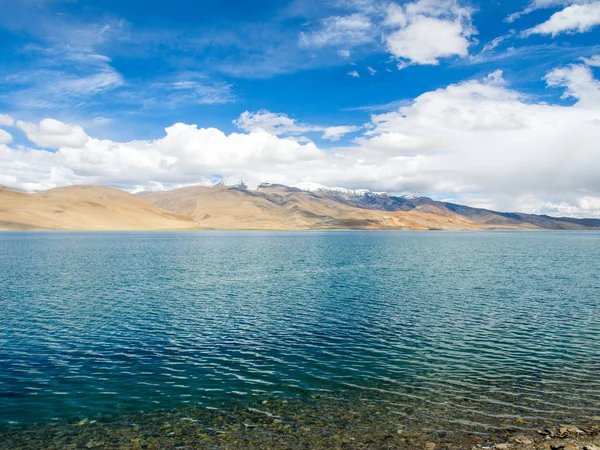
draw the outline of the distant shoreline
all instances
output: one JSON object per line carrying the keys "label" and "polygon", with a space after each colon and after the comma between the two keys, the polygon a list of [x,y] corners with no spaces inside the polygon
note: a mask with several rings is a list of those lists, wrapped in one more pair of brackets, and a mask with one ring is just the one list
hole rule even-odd
{"label": "distant shoreline", "polygon": [[436,232],[447,233],[474,233],[497,232],[516,232],[520,233],[539,232],[598,232],[600,229],[566,230],[538,229],[488,229],[466,230],[434,229],[430,230],[408,229],[353,229],[349,228],[323,229],[251,229],[241,228],[239,229],[132,229],[77,229],[73,230],[69,229],[0,229],[0,233],[108,233],[178,233],[185,234],[197,232],[270,232],[278,233],[291,232],[300,232],[304,233],[317,232],[404,232],[431,233]]}
{"label": "distant shoreline", "polygon": [[349,228],[334,228],[312,229],[299,228],[297,229],[282,229],[242,228],[232,229],[228,228],[220,229],[216,228],[212,229],[109,229],[4,229],[0,228],[0,233],[97,233],[120,233],[124,232],[131,233],[178,233],[185,234],[202,232],[271,232],[275,233],[296,232],[308,233],[315,232],[398,232],[402,233],[406,232],[429,233],[441,232],[442,233],[474,233],[497,232],[515,232],[519,233],[542,232],[566,232],[570,233],[577,232],[599,232],[600,229],[568,229],[564,230],[546,229],[517,229],[513,228],[467,229],[430,229],[426,230],[420,229],[371,229]]}

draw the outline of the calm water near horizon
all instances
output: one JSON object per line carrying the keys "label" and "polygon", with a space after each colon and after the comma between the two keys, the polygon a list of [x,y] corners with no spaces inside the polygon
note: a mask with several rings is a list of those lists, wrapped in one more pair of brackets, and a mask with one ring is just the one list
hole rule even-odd
{"label": "calm water near horizon", "polygon": [[0,424],[42,422],[183,407],[191,404],[213,406],[227,402],[247,404],[271,398],[308,398],[316,393],[383,403],[401,418],[434,416],[438,427],[493,426],[502,418],[523,420],[534,424],[546,421],[574,421],[600,415],[600,232],[335,232],[0,233]]}

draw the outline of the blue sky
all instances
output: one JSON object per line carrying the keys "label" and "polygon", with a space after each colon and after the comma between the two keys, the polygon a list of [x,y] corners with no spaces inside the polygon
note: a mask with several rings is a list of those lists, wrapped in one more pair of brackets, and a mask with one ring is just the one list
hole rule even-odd
{"label": "blue sky", "polygon": [[[0,161],[5,167],[0,183],[31,190],[76,183],[100,182],[131,190],[208,183],[219,177],[292,183],[305,181],[427,195],[490,207],[570,215],[600,215],[600,186],[588,168],[600,162],[595,146],[598,130],[600,37],[600,2],[588,0],[465,1],[461,0],[336,0],[154,1],[0,0]],[[575,156],[569,142],[576,140],[581,148]],[[549,120],[563,125],[547,131]]]}

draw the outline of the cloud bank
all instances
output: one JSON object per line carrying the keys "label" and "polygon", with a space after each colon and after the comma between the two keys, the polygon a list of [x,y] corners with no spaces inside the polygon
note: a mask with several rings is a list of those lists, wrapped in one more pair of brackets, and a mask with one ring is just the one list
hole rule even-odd
{"label": "cloud bank", "polygon": [[[320,148],[304,135],[314,133],[333,140],[343,134],[357,131],[356,127],[311,125],[300,122],[284,114],[265,111],[243,113],[235,122],[242,132],[226,134],[217,129],[179,123],[165,129],[165,135],[159,139],[122,142],[98,139],[88,135],[81,127],[46,118],[38,124],[17,121],[15,131],[22,132],[36,147],[14,146],[6,136],[0,138],[0,184],[32,190],[79,183],[102,183],[132,190],[147,188],[156,189],[197,183],[206,184],[217,176],[236,178],[241,176],[252,186],[264,181],[288,184],[310,181],[322,184],[400,193],[435,194],[441,198],[483,207],[560,215],[600,216],[600,178],[596,175],[600,162],[600,83],[584,62],[556,68],[545,75],[546,89],[561,90],[564,100],[558,104],[549,104],[511,88],[500,70],[479,79],[469,80],[422,94],[403,106],[385,113],[372,115],[362,134],[351,145]],[[1,116],[7,127],[11,121]]]}

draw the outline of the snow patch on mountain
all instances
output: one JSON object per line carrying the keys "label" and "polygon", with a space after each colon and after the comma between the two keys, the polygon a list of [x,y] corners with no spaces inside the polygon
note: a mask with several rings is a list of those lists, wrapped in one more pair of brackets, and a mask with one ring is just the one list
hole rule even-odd
{"label": "snow patch on mountain", "polygon": [[367,195],[380,196],[388,196],[387,192],[375,192],[365,189],[350,189],[338,187],[328,187],[317,183],[309,182],[304,182],[293,185],[292,187],[305,191],[312,192],[316,192],[320,191],[328,194],[332,194],[352,196],[363,196]]}
{"label": "snow patch on mountain", "polygon": [[329,188],[323,185],[317,183],[311,182],[304,182],[293,185],[292,187],[294,187],[304,191],[314,192],[320,190],[325,190],[329,189]]}
{"label": "snow patch on mountain", "polygon": [[[364,197],[371,198],[391,198],[390,194],[387,192],[378,192],[365,189],[351,189],[339,187],[329,187],[318,183],[310,182],[301,182],[288,187],[301,190],[301,191],[317,193],[320,192],[334,197],[343,198],[349,200],[357,200]],[[257,190],[264,189],[274,186],[283,186],[265,182],[258,185]],[[405,200],[415,200],[419,198],[418,196],[410,194],[393,198],[401,198]]]}

